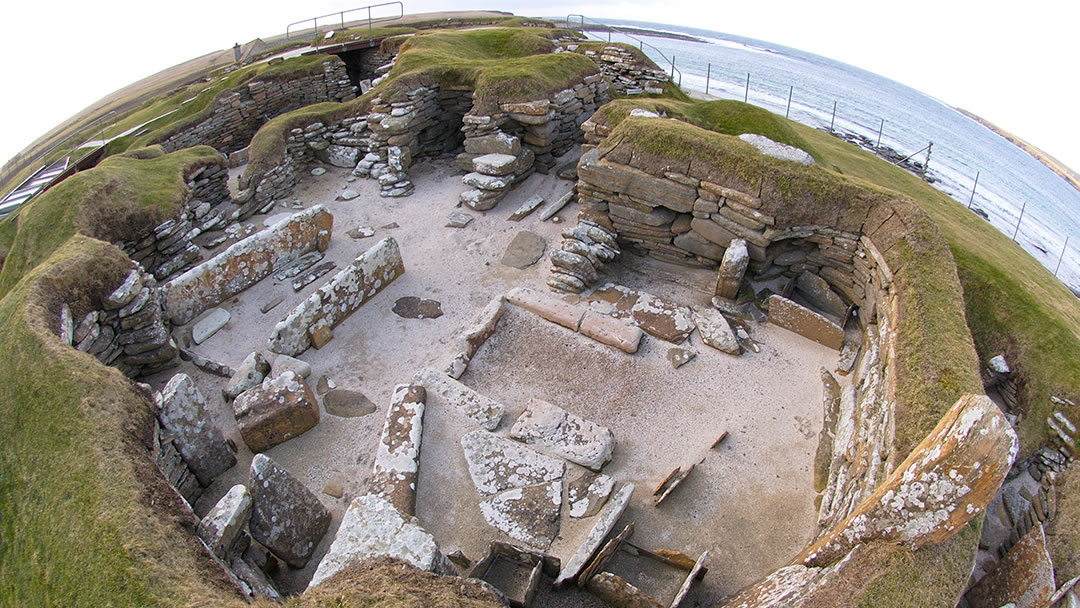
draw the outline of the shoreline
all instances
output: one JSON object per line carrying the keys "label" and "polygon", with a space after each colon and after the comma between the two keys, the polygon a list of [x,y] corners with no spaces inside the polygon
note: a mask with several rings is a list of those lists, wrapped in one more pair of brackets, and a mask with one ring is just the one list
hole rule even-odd
{"label": "shoreline", "polygon": [[664,38],[697,43],[708,44],[707,40],[691,35],[623,25],[610,25],[599,23],[574,24],[565,20],[554,20],[555,25],[577,30],[590,32],[614,30],[615,32],[620,33],[651,37]]}

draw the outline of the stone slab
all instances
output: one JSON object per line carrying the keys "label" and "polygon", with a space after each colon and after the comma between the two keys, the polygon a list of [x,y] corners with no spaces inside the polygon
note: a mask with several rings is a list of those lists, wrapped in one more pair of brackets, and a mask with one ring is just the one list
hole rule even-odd
{"label": "stone slab", "polygon": [[559,519],[562,502],[563,479],[550,482],[510,489],[490,497],[480,502],[480,510],[487,523],[516,540],[545,550],[558,535],[560,527]]}
{"label": "stone slab", "polygon": [[415,507],[422,433],[422,425],[427,391],[420,385],[401,384],[396,386],[393,392],[376,453],[371,481],[369,487],[373,495],[386,499],[403,515],[415,515]]}
{"label": "stone slab", "polygon": [[207,545],[216,556],[222,559],[226,559],[238,536],[246,528],[251,511],[252,501],[250,494],[246,486],[241,483],[232,487],[201,520],[197,529],[197,534]]}
{"label": "stone slab", "polygon": [[500,295],[495,298],[486,305],[474,323],[457,338],[455,343],[456,351],[446,369],[447,375],[455,379],[460,378],[467,368],[469,363],[480,347],[495,331],[498,323],[505,311],[505,297]]}
{"label": "stone slab", "polygon": [[376,412],[378,407],[362,393],[358,391],[343,389],[329,389],[323,398],[323,403],[327,413],[339,417],[360,417]]}
{"label": "stone slab", "polygon": [[563,326],[576,332],[587,309],[581,305],[572,304],[558,298],[529,289],[519,287],[511,290],[506,294],[507,301],[540,316],[545,319]]}
{"label": "stone slab", "polygon": [[634,484],[628,482],[621,488],[605,507],[584,541],[565,564],[554,582],[555,587],[562,587],[572,582],[585,567],[593,554],[600,546],[619,520],[626,508],[634,490]]}
{"label": "stone slab", "polygon": [[612,476],[604,474],[597,474],[587,471],[568,482],[568,495],[569,517],[578,518],[590,517],[596,514],[605,503],[613,489],[615,480]]}
{"label": "stone slab", "polygon": [[589,300],[608,302],[615,306],[610,316],[621,318],[631,318],[637,326],[652,336],[676,344],[682,343],[695,329],[691,310],[687,307],[679,305],[645,292],[633,290],[619,285],[609,283],[589,294]]}
{"label": "stone slab", "polygon": [[1017,608],[1042,608],[1049,605],[1049,601],[1056,591],[1054,567],[1046,545],[1045,535],[1042,523],[1036,523],[1026,535],[1008,551],[1002,559],[991,566],[984,577],[969,590],[965,596],[971,608],[998,608],[1011,603]]}
{"label": "stone slab", "polygon": [[448,402],[453,407],[488,431],[493,431],[499,426],[505,410],[505,406],[498,402],[477,393],[462,383],[439,371],[432,368],[426,368],[415,376],[414,382],[423,385],[428,392],[437,394]]}
{"label": "stone slab", "polygon": [[531,399],[526,405],[523,412],[511,429],[510,437],[527,443],[543,445],[570,461],[593,470],[599,470],[611,459],[615,443],[613,433],[607,428],[580,417],[562,408],[538,399]]}
{"label": "stone slab", "polygon": [[261,452],[302,434],[318,424],[320,417],[319,408],[314,393],[303,379],[290,370],[280,375],[266,379],[259,385],[239,395],[233,403],[233,412],[242,437],[252,452]]}
{"label": "stone slab", "polygon": [[248,488],[252,496],[252,506],[249,528],[252,538],[267,548],[279,558],[295,568],[303,568],[310,558],[316,546],[328,530],[331,520],[331,513],[306,486],[264,454],[257,454],[252,461],[249,475]]}
{"label": "stone slab", "polygon": [[200,344],[204,342],[227,324],[231,320],[231,315],[227,310],[219,308],[214,308],[205,316],[192,326],[192,339],[195,344]]}
{"label": "stone slab", "polygon": [[166,432],[175,435],[174,443],[191,472],[195,474],[202,486],[209,486],[213,479],[236,464],[235,451],[226,440],[221,430],[212,423],[211,412],[206,401],[191,378],[186,374],[181,373],[173,376],[162,391],[162,405],[158,417]]}
{"label": "stone slab", "polygon": [[581,334],[607,345],[612,346],[629,354],[637,353],[643,333],[640,328],[614,317],[589,310],[583,315],[579,329]]}
{"label": "stone slab", "polygon": [[841,327],[818,313],[811,310],[777,294],[769,296],[769,305],[768,318],[769,322],[810,339],[830,348],[838,350],[842,348],[845,334]]}
{"label": "stone slab", "polygon": [[488,496],[508,489],[534,485],[561,479],[565,476],[566,465],[562,460],[545,455],[518,443],[481,430],[468,433],[461,438],[461,445],[467,462],[470,475],[477,490],[481,495]]}
{"label": "stone slab", "polygon": [[698,306],[693,309],[695,326],[697,327],[703,343],[728,354],[737,355],[741,354],[742,350],[735,333],[727,320],[720,311],[713,308],[702,306]]}
{"label": "stone slab", "polygon": [[544,254],[546,247],[546,242],[542,236],[530,231],[520,231],[509,243],[500,261],[504,265],[522,270],[536,263]]}

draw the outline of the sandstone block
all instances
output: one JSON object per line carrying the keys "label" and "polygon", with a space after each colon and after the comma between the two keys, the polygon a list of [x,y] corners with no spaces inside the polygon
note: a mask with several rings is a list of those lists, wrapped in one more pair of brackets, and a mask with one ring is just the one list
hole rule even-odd
{"label": "sandstone block", "polygon": [[224,560],[228,560],[228,554],[240,533],[246,528],[251,510],[252,500],[246,485],[239,484],[232,487],[201,520],[197,529],[197,534],[210,548],[215,555]]}
{"label": "sandstone block", "polygon": [[582,318],[587,310],[583,307],[566,302],[560,299],[525,288],[514,288],[506,294],[506,299],[511,303],[527,310],[549,321],[556,323],[574,331],[578,331]]}
{"label": "sandstone block", "polygon": [[515,442],[492,434],[486,431],[474,431],[461,437],[461,444],[468,466],[469,473],[478,492],[482,495],[488,496],[508,489],[540,484],[561,479],[565,476],[565,463],[561,460],[548,456]]}
{"label": "sandstone block", "polygon": [[741,282],[749,263],[749,257],[746,240],[736,239],[731,241],[725,253],[719,269],[715,292],[716,296],[734,300],[738,292]]}
{"label": "sandstone block", "polygon": [[722,351],[734,355],[741,355],[742,349],[735,334],[727,320],[720,311],[712,308],[698,306],[693,309],[694,313],[694,321],[702,340],[705,344]]}
{"label": "sandstone block", "polygon": [[244,360],[234,373],[223,391],[223,395],[226,401],[231,401],[243,392],[260,384],[272,368],[260,352],[251,352]]}
{"label": "sandstone block", "polygon": [[261,452],[301,434],[317,425],[319,421],[319,408],[313,392],[303,379],[293,372],[289,371],[278,376],[264,380],[262,384],[239,395],[233,403],[233,411],[241,434],[245,442],[253,452]]}
{"label": "sandstone block", "polygon": [[844,331],[840,326],[821,315],[782,296],[775,294],[769,297],[769,305],[768,318],[769,322],[789,330],[833,349],[840,350],[844,340]]}
{"label": "sandstone block", "polygon": [[627,353],[632,354],[637,352],[643,332],[640,328],[613,317],[589,310],[583,315],[579,329],[580,333],[597,341],[619,349]]}
{"label": "sandstone block", "polygon": [[387,500],[403,515],[414,515],[422,432],[422,423],[427,391],[420,385],[401,384],[395,387],[376,453],[370,485],[371,493]]}

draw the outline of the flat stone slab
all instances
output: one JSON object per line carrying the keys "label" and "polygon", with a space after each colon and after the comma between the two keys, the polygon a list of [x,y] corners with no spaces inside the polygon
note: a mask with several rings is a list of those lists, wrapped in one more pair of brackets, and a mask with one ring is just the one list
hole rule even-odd
{"label": "flat stone slab", "polygon": [[501,421],[505,410],[503,405],[474,391],[462,383],[450,377],[444,373],[431,368],[426,368],[416,375],[414,381],[423,385],[428,392],[437,394],[448,402],[452,406],[476,422],[484,429],[490,431],[495,430]]}
{"label": "flat stone slab", "polygon": [[1017,608],[1039,608],[1048,605],[1056,590],[1054,567],[1047,549],[1044,530],[1041,523],[1036,522],[1032,529],[1009,550],[1005,557],[991,566],[985,576],[965,594],[971,608],[997,608],[1012,603]]}
{"label": "flat stone slab", "polygon": [[328,530],[331,520],[331,513],[306,486],[264,454],[257,454],[251,464],[248,486],[252,496],[252,506],[249,528],[252,538],[267,548],[279,558],[295,568],[303,568],[317,545]]}
{"label": "flat stone slab", "polygon": [[299,377],[306,378],[310,377],[312,370],[311,365],[306,362],[287,355],[277,355],[271,367],[271,376],[277,376],[288,371],[295,373]]}
{"label": "flat stone slab", "polygon": [[175,435],[174,443],[190,470],[204,487],[210,485],[213,479],[236,464],[234,451],[225,439],[220,429],[211,423],[211,412],[205,399],[187,374],[180,373],[173,376],[162,391],[162,405],[158,417],[165,431]]}
{"label": "flat stone slab", "polygon": [[842,318],[847,310],[847,305],[839,295],[833,291],[826,280],[815,274],[804,271],[797,277],[796,288],[812,305],[828,313]]}
{"label": "flat stone slab", "polygon": [[768,318],[769,322],[826,346],[838,350],[842,348],[845,335],[843,330],[840,326],[821,315],[813,311],[777,294],[769,296],[769,307]]}
{"label": "flat stone slab", "polygon": [[508,217],[508,221],[520,221],[532,213],[545,202],[543,197],[538,195],[534,195],[529,198],[516,210]]}
{"label": "flat stone slab", "polygon": [[453,567],[443,555],[432,535],[421,527],[415,517],[403,516],[387,500],[369,494],[353,500],[346,511],[330,549],[319,564],[308,586],[309,589],[317,586],[330,577],[354,563],[373,557],[386,556],[401,559],[423,570],[450,574]]}
{"label": "flat stone slab", "polygon": [[223,390],[223,395],[226,401],[231,401],[244,392],[260,384],[266,376],[271,371],[271,367],[261,353],[256,351],[249,354],[236,370]]}
{"label": "flat stone slab", "polygon": [[806,165],[814,164],[814,159],[810,154],[799,148],[789,145],[776,142],[764,136],[755,134],[741,134],[739,138],[755,147],[760,152],[764,155],[784,160],[789,160]]}
{"label": "flat stone slab", "polygon": [[453,212],[447,216],[447,222],[446,227],[457,228],[463,228],[473,221],[474,216],[465,213],[457,212]]}
{"label": "flat stone slab", "polygon": [[597,474],[586,471],[568,483],[568,493],[569,515],[573,518],[582,518],[594,516],[606,502],[614,487],[614,479],[611,475]]}
{"label": "flat stone slab", "polygon": [[455,379],[460,378],[467,368],[469,363],[480,347],[495,331],[498,323],[505,311],[505,297],[500,295],[496,297],[486,305],[475,322],[460,335],[455,342],[455,353],[448,364],[446,371],[447,375]]}
{"label": "flat stone slab", "polygon": [[512,427],[510,437],[527,443],[544,445],[566,459],[591,469],[598,470],[611,459],[615,442],[613,434],[608,428],[589,421],[550,403],[537,399],[532,399],[527,404],[524,411]]}
{"label": "flat stone slab", "polygon": [[500,261],[504,265],[519,269],[524,269],[536,263],[543,255],[546,249],[546,242],[542,236],[530,231],[520,231],[514,238],[507,247]]}
{"label": "flat stone slab", "polygon": [[605,314],[601,314],[590,310],[583,315],[579,329],[581,334],[607,345],[612,346],[629,354],[637,353],[643,333],[639,327],[625,321]]}
{"label": "flat stone slab", "polygon": [[749,263],[749,255],[746,241],[742,239],[736,239],[731,241],[724,253],[718,273],[718,277],[715,292],[716,296],[729,299],[734,299],[738,292],[742,280]]}
{"label": "flat stone slab", "polygon": [[337,200],[342,201],[349,201],[354,199],[358,197],[359,193],[354,190],[348,189],[345,190],[336,197]]}
{"label": "flat stone slab", "polygon": [[492,153],[479,156],[473,159],[473,166],[476,172],[491,176],[503,176],[513,173],[517,167],[518,157],[513,155],[496,153]]}
{"label": "flat stone slab", "polygon": [[660,339],[676,344],[682,343],[695,329],[691,309],[645,292],[637,291],[618,285],[608,283],[588,296],[589,300],[608,302],[615,306],[610,315],[617,318],[630,318],[639,327],[647,333]]}
{"label": "flat stone slab", "polygon": [[239,484],[232,487],[215,505],[200,522],[197,529],[197,535],[202,539],[215,555],[222,559],[227,559],[230,550],[241,532],[246,528],[251,510],[252,500],[246,485]]}
{"label": "flat stone slab", "polygon": [[484,519],[492,526],[516,540],[545,550],[558,535],[560,526],[559,516],[562,502],[563,481],[559,479],[548,483],[527,486],[511,489],[490,497],[480,502],[479,506]]}
{"label": "flat stone slab", "polygon": [[512,488],[518,488],[557,480],[564,478],[566,465],[563,461],[540,453],[516,442],[497,436],[485,431],[474,431],[463,436],[461,442],[470,475],[477,490],[481,494],[487,496]]}
{"label": "flat stone slab", "polygon": [[378,407],[362,393],[358,391],[343,389],[328,389],[323,398],[323,404],[328,414],[341,417],[360,417],[376,412]]}
{"label": "flat stone slab", "polygon": [[392,310],[395,314],[401,317],[414,319],[437,318],[442,316],[443,312],[441,308],[441,303],[435,300],[425,299],[413,296],[406,296],[395,301]]}
{"label": "flat stone slab", "polygon": [[197,344],[201,344],[212,336],[230,321],[231,315],[227,310],[219,308],[214,308],[204,317],[193,325],[192,330],[192,340]]}
{"label": "flat stone slab", "polygon": [[554,583],[557,588],[572,582],[585,567],[589,559],[600,546],[619,520],[626,508],[634,490],[634,483],[626,483],[606,505],[585,540],[571,557],[564,565]]}
{"label": "flat stone slab", "polygon": [[414,516],[422,432],[422,421],[425,407],[426,391],[421,385],[400,384],[395,387],[387,413],[376,454],[370,483],[371,493],[387,500],[402,514]]}
{"label": "flat stone slab", "polygon": [[346,235],[353,239],[362,239],[374,236],[376,232],[374,228],[367,226],[359,226],[351,229],[346,232]]}
{"label": "flat stone slab", "polygon": [[720,311],[708,307],[698,306],[693,309],[694,321],[703,342],[707,345],[733,355],[740,355],[742,350],[735,333],[727,320]]}

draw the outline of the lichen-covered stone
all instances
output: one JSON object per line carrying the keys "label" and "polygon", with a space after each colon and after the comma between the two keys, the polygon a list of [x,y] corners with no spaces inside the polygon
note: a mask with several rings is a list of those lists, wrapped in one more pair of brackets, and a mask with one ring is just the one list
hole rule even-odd
{"label": "lichen-covered stone", "polygon": [[563,480],[559,479],[551,482],[514,488],[489,497],[479,503],[480,511],[488,524],[503,532],[513,539],[545,550],[558,535],[560,526],[559,517],[562,501]]}
{"label": "lichen-covered stone", "polygon": [[844,331],[838,324],[811,310],[777,294],[769,296],[768,305],[768,318],[769,322],[833,349],[840,350],[843,344],[844,336]]}
{"label": "lichen-covered stone", "polygon": [[303,568],[329,527],[331,520],[331,513],[306,486],[263,454],[257,454],[252,461],[249,477],[248,488],[252,496],[252,508],[249,523],[249,530],[253,539],[264,546],[285,562],[296,568]]}
{"label": "lichen-covered stone", "polygon": [[311,331],[318,323],[324,323],[331,330],[405,271],[397,241],[391,237],[387,237],[359,256],[348,266],[291,311],[285,319],[276,325],[268,341],[268,346],[273,352],[295,356],[307,349],[312,343]]}
{"label": "lichen-covered stone", "polygon": [[419,468],[423,416],[425,407],[426,392],[422,385],[401,384],[395,387],[387,413],[375,458],[372,477],[369,485],[371,493],[387,500],[403,515],[414,515]]}
{"label": "lichen-covered stone", "polygon": [[247,356],[236,370],[223,390],[223,395],[226,401],[231,401],[245,391],[259,385],[272,368],[260,352],[254,351]]}
{"label": "lichen-covered stone", "polygon": [[532,399],[526,405],[524,411],[512,427],[510,434],[512,438],[532,444],[541,444],[570,461],[594,470],[599,470],[611,459],[615,442],[613,434],[608,428],[589,421],[550,403],[537,399]]}
{"label": "lichen-covered stone", "polygon": [[730,299],[734,299],[738,293],[741,282],[749,263],[749,255],[747,249],[747,242],[743,239],[735,239],[730,243],[725,252],[718,273],[718,277],[715,292],[716,296]]}
{"label": "lichen-covered stone", "polygon": [[505,311],[505,299],[501,294],[488,303],[481,312],[474,324],[465,330],[456,340],[456,352],[445,370],[447,375],[455,379],[460,378],[466,369],[469,363],[480,347],[494,332]]}
{"label": "lichen-covered stone", "polygon": [[486,496],[512,488],[518,488],[557,480],[564,478],[566,465],[563,461],[540,453],[513,441],[497,436],[485,431],[474,431],[463,436],[460,442],[467,462],[469,473],[478,492]]}
{"label": "lichen-covered stone", "polygon": [[241,436],[252,452],[261,452],[301,434],[317,425],[320,417],[318,404],[313,392],[304,380],[290,370],[278,376],[265,379],[261,384],[239,395],[233,403],[233,410]]}
{"label": "lichen-covered stone", "polygon": [[1003,558],[992,566],[983,578],[969,590],[965,596],[971,608],[999,608],[1011,602],[1016,608],[1043,608],[1049,605],[1049,601],[1056,591],[1054,565],[1047,549],[1045,533],[1041,523],[1036,523],[1029,532],[1014,545]]}
{"label": "lichen-covered stone", "polygon": [[215,505],[200,522],[197,531],[198,536],[203,540],[215,555],[222,559],[228,559],[228,553],[233,546],[238,536],[246,527],[251,510],[252,500],[246,485],[239,484],[232,487]]}
{"label": "lichen-covered stone", "polygon": [[422,384],[429,394],[433,393],[445,400],[453,407],[488,431],[493,431],[499,426],[505,410],[505,406],[474,391],[462,383],[439,371],[431,368],[425,368],[415,376],[414,382]]}
{"label": "lichen-covered stone", "polygon": [[735,334],[727,320],[719,310],[702,306],[697,306],[693,309],[694,321],[702,341],[707,345],[732,355],[741,355],[742,349]]}
{"label": "lichen-covered stone", "polygon": [[633,483],[626,483],[607,504],[584,541],[565,564],[554,582],[555,586],[560,587],[572,582],[584,568],[591,557],[604,541],[626,509],[635,487]]}
{"label": "lichen-covered stone", "polygon": [[158,415],[164,429],[175,436],[174,442],[188,467],[196,476],[202,486],[209,486],[216,477],[236,464],[234,450],[225,439],[220,429],[214,425],[206,401],[189,376],[181,373],[173,376],[162,391],[162,408]]}

